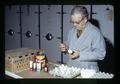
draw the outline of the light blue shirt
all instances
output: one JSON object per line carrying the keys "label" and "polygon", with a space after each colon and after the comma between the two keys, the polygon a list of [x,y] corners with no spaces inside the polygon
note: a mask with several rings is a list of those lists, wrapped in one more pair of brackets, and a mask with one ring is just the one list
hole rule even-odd
{"label": "light blue shirt", "polygon": [[68,34],[68,39],[67,43],[69,44],[66,44],[70,47],[68,48],[72,50],[78,50],[79,48],[80,52],[80,57],[74,60],[70,59],[69,60],[67,64],[71,66],[73,66],[81,68],[90,68],[94,69],[98,71],[99,69],[97,64],[97,60],[103,60],[105,58],[106,50],[105,42],[103,37],[99,29],[97,28],[89,22],[88,22],[85,29],[79,38],[76,37],[76,29],[74,28],[71,29]]}

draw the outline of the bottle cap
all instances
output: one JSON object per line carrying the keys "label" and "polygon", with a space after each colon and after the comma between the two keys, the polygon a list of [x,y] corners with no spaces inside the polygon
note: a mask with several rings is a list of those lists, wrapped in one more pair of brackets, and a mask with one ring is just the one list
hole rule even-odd
{"label": "bottle cap", "polygon": [[43,60],[45,57],[46,56],[36,56],[36,59]]}

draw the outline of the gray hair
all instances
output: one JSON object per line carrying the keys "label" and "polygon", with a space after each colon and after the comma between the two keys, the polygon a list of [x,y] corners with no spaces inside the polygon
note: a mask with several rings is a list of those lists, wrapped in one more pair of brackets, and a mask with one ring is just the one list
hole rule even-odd
{"label": "gray hair", "polygon": [[82,14],[84,18],[85,17],[88,19],[89,14],[86,7],[82,6],[75,6],[71,11],[71,15],[74,15],[76,13]]}

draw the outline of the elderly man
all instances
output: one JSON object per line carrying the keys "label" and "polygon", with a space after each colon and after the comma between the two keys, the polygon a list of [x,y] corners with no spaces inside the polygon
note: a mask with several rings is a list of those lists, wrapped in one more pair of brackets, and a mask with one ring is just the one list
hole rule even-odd
{"label": "elderly man", "polygon": [[103,37],[99,29],[97,28],[88,21],[89,18],[88,17],[89,15],[87,9],[83,6],[76,6],[72,9],[71,14],[71,18],[70,22],[74,25],[74,28],[70,29],[69,33],[68,34],[68,38],[66,43],[60,43],[60,48],[61,52],[67,53],[70,59],[69,60],[67,63],[68,65],[81,68],[96,69],[94,70],[99,71],[98,64],[97,65],[97,60],[103,60],[105,58],[106,50],[105,42]]}

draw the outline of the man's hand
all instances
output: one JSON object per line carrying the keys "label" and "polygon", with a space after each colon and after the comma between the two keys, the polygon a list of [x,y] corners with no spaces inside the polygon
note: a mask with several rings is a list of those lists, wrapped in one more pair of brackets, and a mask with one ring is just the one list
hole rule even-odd
{"label": "man's hand", "polygon": [[76,51],[73,52],[75,53],[69,54],[69,56],[71,59],[75,59],[79,57],[80,55],[80,50],[76,50]]}
{"label": "man's hand", "polygon": [[67,50],[67,46],[65,45],[66,44],[60,43],[59,47],[61,51],[62,52],[66,52]]}

